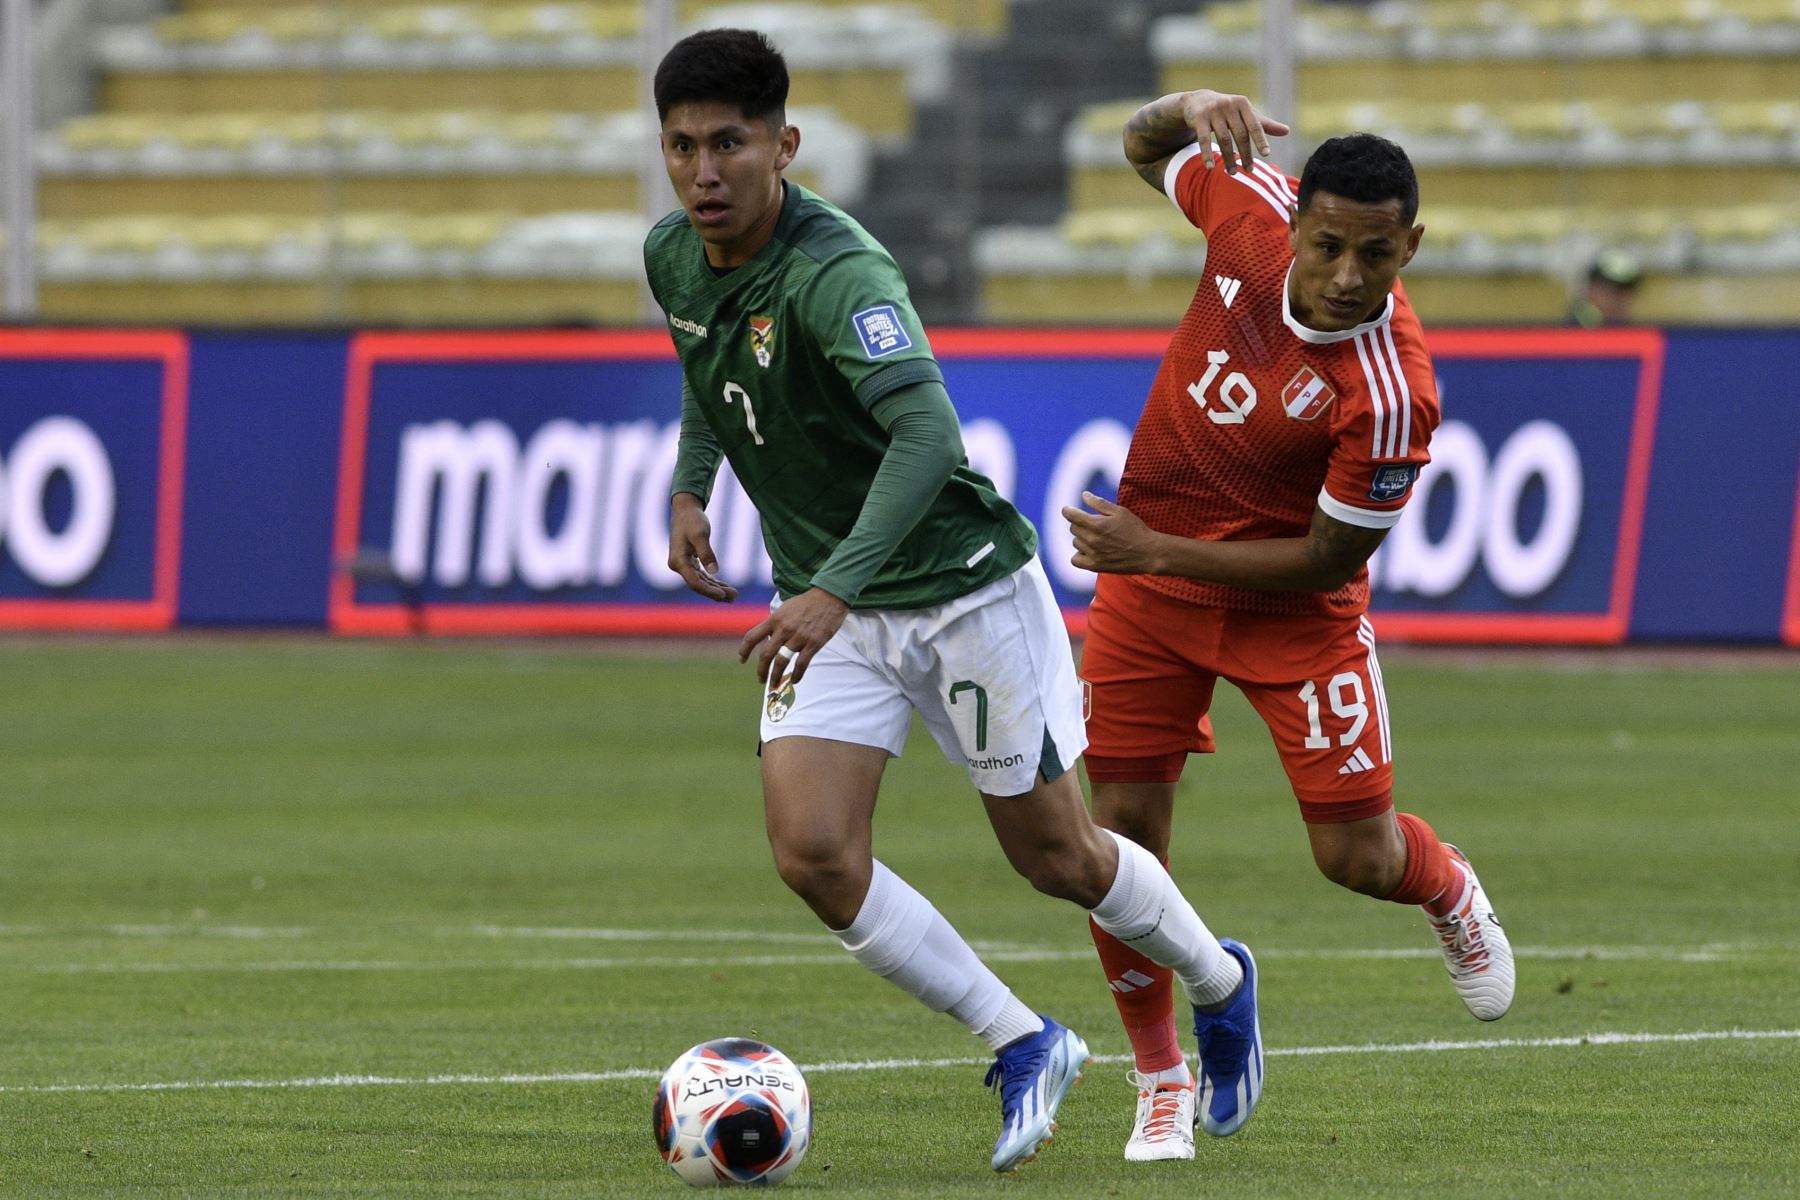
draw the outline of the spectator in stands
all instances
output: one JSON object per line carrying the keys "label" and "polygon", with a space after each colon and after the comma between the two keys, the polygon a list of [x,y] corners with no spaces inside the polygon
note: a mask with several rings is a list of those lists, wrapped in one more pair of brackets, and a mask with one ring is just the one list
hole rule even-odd
{"label": "spectator in stands", "polygon": [[1636,258],[1624,250],[1609,248],[1598,253],[1586,273],[1583,289],[1570,306],[1569,323],[1589,328],[1631,323],[1632,307],[1643,272]]}

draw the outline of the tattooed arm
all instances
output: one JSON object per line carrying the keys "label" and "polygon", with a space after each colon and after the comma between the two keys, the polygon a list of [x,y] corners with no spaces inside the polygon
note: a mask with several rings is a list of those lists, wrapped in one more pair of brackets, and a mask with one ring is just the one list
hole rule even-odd
{"label": "tattooed arm", "polygon": [[1205,541],[1156,532],[1124,508],[1089,493],[1083,493],[1088,509],[1065,507],[1061,513],[1070,521],[1076,551],[1071,564],[1101,573],[1148,574],[1183,577],[1256,590],[1330,593],[1354,578],[1386,536],[1386,528],[1368,528],[1343,522],[1315,508],[1307,536],[1236,541]]}
{"label": "tattooed arm", "polygon": [[1248,169],[1254,153],[1268,158],[1270,151],[1266,135],[1280,136],[1290,132],[1286,124],[1258,112],[1247,97],[1202,90],[1166,95],[1138,109],[1124,126],[1124,151],[1127,159],[1146,182],[1161,192],[1168,160],[1185,147],[1201,140],[1205,165],[1210,169],[1220,159],[1229,173]]}

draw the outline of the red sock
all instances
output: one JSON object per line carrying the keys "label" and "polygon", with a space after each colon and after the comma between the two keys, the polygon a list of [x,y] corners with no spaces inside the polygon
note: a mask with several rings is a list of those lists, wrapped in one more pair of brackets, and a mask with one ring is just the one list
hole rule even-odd
{"label": "red sock", "polygon": [[1386,899],[1396,903],[1425,906],[1434,915],[1445,915],[1434,910],[1434,905],[1441,906],[1446,913],[1458,898],[1463,880],[1463,874],[1448,851],[1425,821],[1411,814],[1396,812],[1396,819],[1406,843],[1407,859],[1405,870],[1399,885]]}
{"label": "red sock", "polygon": [[1090,931],[1115,999],[1124,1026],[1133,1049],[1137,1069],[1148,1074],[1172,1068],[1185,1061],[1178,1039],[1172,995],[1173,973],[1120,942],[1090,920]]}

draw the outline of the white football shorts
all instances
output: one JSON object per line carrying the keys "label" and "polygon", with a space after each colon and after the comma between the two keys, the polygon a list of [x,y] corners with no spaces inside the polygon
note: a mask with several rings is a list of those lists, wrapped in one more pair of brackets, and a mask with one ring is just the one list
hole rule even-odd
{"label": "white football shorts", "polygon": [[964,765],[977,791],[998,797],[1030,792],[1040,771],[1049,780],[1070,769],[1086,746],[1082,694],[1066,629],[1040,562],[1035,556],[1012,575],[942,605],[920,609],[852,611],[831,641],[815,656],[800,684],[792,685],[772,671],[773,684],[763,693],[760,733],[763,742],[789,736],[811,736],[882,748],[895,758],[901,754],[916,710],[951,763]]}

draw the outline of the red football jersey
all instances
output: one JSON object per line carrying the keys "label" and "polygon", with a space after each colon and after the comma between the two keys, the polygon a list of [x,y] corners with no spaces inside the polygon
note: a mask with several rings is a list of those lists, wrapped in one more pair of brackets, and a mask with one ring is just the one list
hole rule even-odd
{"label": "red football jersey", "polygon": [[[1422,466],[1429,461],[1428,441],[1439,420],[1436,380],[1417,319],[1398,281],[1380,315],[1350,330],[1325,334],[1298,324],[1287,303],[1287,279],[1294,256],[1288,242],[1288,218],[1298,181],[1259,161],[1244,175],[1206,168],[1197,146],[1190,146],[1170,162],[1164,185],[1171,200],[1207,237],[1205,274],[1163,360],[1134,434],[1119,491],[1119,502],[1158,531],[1209,541],[1306,536],[1316,505],[1338,520],[1366,527],[1392,527]],[[1137,581],[1194,604],[1264,613],[1357,615],[1368,608],[1367,569],[1330,594],[1256,591],[1173,577],[1141,576]]]}

